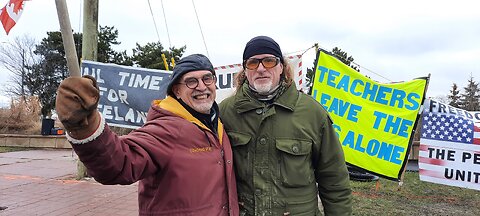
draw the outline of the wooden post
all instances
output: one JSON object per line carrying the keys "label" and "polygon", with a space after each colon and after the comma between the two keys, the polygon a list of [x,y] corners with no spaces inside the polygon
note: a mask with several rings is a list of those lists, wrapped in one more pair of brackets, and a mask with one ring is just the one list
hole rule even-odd
{"label": "wooden post", "polygon": [[[97,61],[98,45],[98,0],[84,0],[84,5],[83,12],[84,10],[83,23],[82,48],[82,60],[86,60]],[[80,161],[78,161],[77,166],[77,180],[88,176],[87,170],[84,164]]]}
{"label": "wooden post", "polygon": [[75,77],[80,77],[80,70],[74,42],[72,30],[69,18],[68,9],[65,0],[55,0],[57,11],[61,32],[66,56],[67,64],[70,76]]}
{"label": "wooden post", "polygon": [[408,158],[407,157],[407,161],[406,163],[403,171],[401,175],[400,180],[398,183],[398,187],[397,190],[399,191],[401,190],[404,183],[404,179],[405,173],[407,169],[408,162]]}
{"label": "wooden post", "polygon": [[[78,62],[78,58],[76,52],[72,30],[69,17],[67,5],[65,0],[55,0],[60,27],[62,36],[63,43],[66,56],[68,70],[71,77],[80,77],[81,75],[80,68]],[[84,165],[78,159],[77,168],[77,179],[85,178],[86,174],[86,169]]]}
{"label": "wooden post", "polygon": [[[84,0],[84,21],[82,55],[82,59],[84,59],[96,61],[97,57],[98,31],[98,0]],[[66,55],[68,71],[71,77],[80,77],[81,73],[76,52],[68,11],[67,5],[65,0],[55,0],[57,9],[57,12],[61,30],[62,38]],[[77,178],[80,179],[87,176],[86,168],[82,162],[78,160],[77,169]]]}

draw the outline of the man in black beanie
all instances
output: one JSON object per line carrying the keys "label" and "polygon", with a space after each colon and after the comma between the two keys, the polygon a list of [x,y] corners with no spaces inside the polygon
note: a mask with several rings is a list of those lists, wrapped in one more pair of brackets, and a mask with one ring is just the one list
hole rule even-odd
{"label": "man in black beanie", "polygon": [[325,215],[350,215],[352,210],[352,199],[348,173],[341,145],[333,127],[331,119],[323,107],[310,96],[298,91],[293,81],[293,72],[286,58],[283,57],[280,47],[272,38],[265,36],[253,37],[246,45],[243,54],[243,69],[236,75],[236,94],[224,100],[220,105],[220,115],[232,144],[240,208],[240,214],[249,216],[258,215],[272,216],[277,215],[320,215],[317,198],[320,197]]}
{"label": "man in black beanie", "polygon": [[181,59],[174,68],[167,90],[167,98],[153,101],[144,126],[124,136],[119,136],[110,130],[104,119],[96,109],[100,95],[94,77],[70,77],[63,81],[58,89],[56,104],[57,114],[67,130],[67,138],[80,159],[86,166],[89,174],[102,184],[130,184],[139,181],[138,188],[139,215],[186,215],[199,216],[210,215],[237,216],[239,212],[235,177],[233,169],[231,147],[226,133],[218,117],[218,107],[215,101],[215,72],[208,58],[200,54],[194,54]]}

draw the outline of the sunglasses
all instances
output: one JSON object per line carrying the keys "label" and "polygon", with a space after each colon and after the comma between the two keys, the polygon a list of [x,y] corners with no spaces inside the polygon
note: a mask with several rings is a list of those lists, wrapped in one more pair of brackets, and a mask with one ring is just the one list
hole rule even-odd
{"label": "sunglasses", "polygon": [[[179,82],[179,84],[185,84],[188,88],[193,89],[195,89],[199,84],[199,79],[197,78],[192,77],[184,80],[184,82]],[[208,75],[204,75],[201,79],[205,86],[209,86],[210,85],[216,81],[216,76],[212,74],[206,74]]]}
{"label": "sunglasses", "polygon": [[276,57],[266,57],[264,58],[259,59],[255,58],[250,58],[244,61],[243,64],[244,68],[251,69],[249,70],[254,70],[258,68],[260,63],[264,66],[263,67],[267,69],[275,67],[280,62],[280,58]]}

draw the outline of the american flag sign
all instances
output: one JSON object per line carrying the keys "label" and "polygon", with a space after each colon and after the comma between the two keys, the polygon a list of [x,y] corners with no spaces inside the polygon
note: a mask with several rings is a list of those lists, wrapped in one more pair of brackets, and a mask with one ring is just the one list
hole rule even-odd
{"label": "american flag sign", "polygon": [[427,139],[442,141],[453,142],[457,142],[465,144],[480,144],[480,130],[479,123],[474,123],[473,121],[457,115],[453,115],[438,113],[435,114],[431,112],[429,112],[424,115],[422,120],[424,121],[422,128],[422,133],[421,137]]}
{"label": "american flag sign", "polygon": [[[480,190],[480,122],[473,118],[474,115],[459,115],[462,113],[467,113],[467,111],[459,112],[457,108],[441,109],[437,109],[431,106],[446,107],[450,107],[448,105],[429,99],[424,102],[424,112],[422,112],[422,120],[419,159],[419,168],[420,180],[436,183],[473,189]],[[454,110],[458,112],[447,112]]]}

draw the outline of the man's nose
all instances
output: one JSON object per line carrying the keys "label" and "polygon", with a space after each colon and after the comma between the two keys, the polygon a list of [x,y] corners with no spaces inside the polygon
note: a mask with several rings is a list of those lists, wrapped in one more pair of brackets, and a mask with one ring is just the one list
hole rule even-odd
{"label": "man's nose", "polygon": [[257,68],[257,72],[262,72],[266,71],[266,69],[263,65],[263,63],[259,63],[259,64]]}
{"label": "man's nose", "polygon": [[207,89],[207,86],[204,84],[203,79],[202,81],[201,79],[197,81],[199,82],[196,88],[198,90],[202,91]]}

